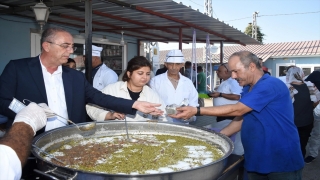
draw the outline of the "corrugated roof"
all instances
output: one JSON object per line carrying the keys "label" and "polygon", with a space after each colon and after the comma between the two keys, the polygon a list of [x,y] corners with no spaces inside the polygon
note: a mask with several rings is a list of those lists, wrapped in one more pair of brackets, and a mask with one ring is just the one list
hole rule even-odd
{"label": "corrugated roof", "polygon": [[[131,36],[143,41],[164,42],[179,42],[179,28],[182,28],[182,42],[188,43],[192,42],[193,29],[196,29],[197,37],[197,42],[206,42],[206,37],[209,33],[211,41],[224,41],[224,43],[240,44],[244,45],[251,44],[260,44],[259,42],[247,35],[223,22],[208,16],[202,13],[184,5],[170,0],[154,0],[150,1],[142,0],[92,0],[92,32],[108,32],[120,34],[122,30],[126,36]],[[76,28],[82,32],[85,28],[85,5],[84,0],[42,0],[46,5],[51,8],[51,13],[48,20],[49,23],[61,24]],[[1,0],[0,4],[5,6],[0,6],[0,14],[5,14],[16,15],[25,18],[35,19],[34,14],[30,7],[40,2],[33,0]],[[6,6],[9,8],[2,8]]]}
{"label": "corrugated roof", "polygon": [[[223,62],[227,62],[229,56],[235,52],[247,50],[255,54],[260,58],[262,58],[265,62],[268,58],[277,57],[303,56],[320,56],[320,40],[315,40],[313,41],[290,42],[274,43],[270,43],[262,45],[251,45],[243,46],[239,45],[229,46],[224,46],[224,57]],[[205,63],[205,48],[197,48],[197,62]],[[192,49],[183,49],[183,53],[186,60],[190,60],[192,56]],[[160,51],[160,62],[163,63],[165,59],[165,56],[168,51]],[[213,54],[214,63],[220,63],[220,54]]]}

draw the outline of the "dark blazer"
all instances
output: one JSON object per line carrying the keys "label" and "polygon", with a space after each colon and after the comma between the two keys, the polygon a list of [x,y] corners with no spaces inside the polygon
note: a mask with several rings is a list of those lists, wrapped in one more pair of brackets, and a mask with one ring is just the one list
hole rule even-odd
{"label": "dark blazer", "polygon": [[[12,122],[16,114],[8,108],[11,101],[15,98],[22,102],[24,98],[37,103],[44,103],[48,104],[42,71],[39,56],[35,57],[16,60],[11,60],[6,66],[0,78],[0,114],[7,116]],[[132,108],[134,101],[115,97],[108,95],[106,95],[92,87],[86,79],[83,73],[67,67],[62,66],[62,76],[65,94],[67,108],[69,119],[76,123],[86,122],[86,111],[85,107],[86,103],[93,103],[103,107],[127,114],[135,114],[136,110]]]}

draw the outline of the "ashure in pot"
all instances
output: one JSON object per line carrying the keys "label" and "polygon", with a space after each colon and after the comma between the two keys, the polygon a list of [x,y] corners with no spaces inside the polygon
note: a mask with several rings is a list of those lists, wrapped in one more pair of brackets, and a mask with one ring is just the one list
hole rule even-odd
{"label": "ashure in pot", "polygon": [[[132,143],[135,145],[121,144],[125,142],[125,129],[124,122],[114,121],[97,123],[95,134],[84,136],[76,130],[74,126],[70,126],[52,130],[40,135],[34,140],[33,144],[49,152],[60,148],[54,155],[67,162],[67,167],[42,156],[41,152],[36,149],[32,149],[32,153],[39,159],[38,167],[41,171],[45,171],[49,175],[61,178],[66,178],[83,179],[90,178],[113,179],[180,179],[187,180],[196,179],[211,180],[217,178],[223,170],[226,163],[227,158],[233,150],[233,144],[230,139],[220,134],[196,127],[166,123],[132,122],[128,122],[129,133],[131,137],[137,139],[140,144]],[[119,153],[119,149],[128,151],[130,155],[117,154],[112,156],[129,156],[140,153],[139,148],[142,141],[148,141],[156,147],[157,151],[157,155],[151,154],[150,156],[155,163],[160,161],[159,156],[164,155],[166,160],[175,158],[168,158],[167,155],[178,159],[177,164],[172,164],[173,160],[165,167],[147,168],[143,170],[139,171],[144,165],[137,169],[124,172],[124,168],[120,168],[123,172],[112,171],[108,170],[107,173],[98,172],[103,170],[105,166],[100,166],[102,169],[91,172],[87,169],[77,167],[77,163],[69,158],[63,158],[62,154],[67,152],[67,149],[71,149],[72,145],[78,140],[84,142],[92,141],[92,139],[99,139],[109,143],[116,139],[117,142],[111,145],[125,146],[120,148],[115,148],[114,151]],[[172,145],[173,141],[180,141],[180,139],[188,142],[181,145],[188,148],[182,148],[172,154],[169,150]],[[98,156],[92,156],[92,158],[98,158],[90,162],[100,162],[97,165],[104,163],[103,160],[112,162],[115,166],[119,159],[111,159],[106,158],[111,156],[103,156],[103,159]],[[211,160],[214,156],[209,152],[205,152],[204,149],[218,149],[220,156],[217,160]],[[188,161],[194,157],[198,156],[202,154],[200,160],[195,163]],[[98,146],[105,143],[94,143],[95,147],[94,151],[103,151]],[[129,160],[127,167],[134,166],[140,167],[137,162],[130,163]],[[189,139],[201,144],[190,144]],[[166,150],[170,154],[164,154]],[[147,149],[143,152],[148,153]],[[144,159],[149,156],[143,156]]]}

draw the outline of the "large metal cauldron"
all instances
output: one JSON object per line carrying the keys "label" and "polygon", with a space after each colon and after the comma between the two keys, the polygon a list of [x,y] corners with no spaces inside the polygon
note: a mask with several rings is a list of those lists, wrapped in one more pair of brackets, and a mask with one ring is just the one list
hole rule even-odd
{"label": "large metal cauldron", "polygon": [[[46,160],[39,155],[41,153],[33,147],[32,152],[37,159],[37,166],[39,170],[35,170],[39,173],[44,172],[49,176],[52,178],[56,177],[58,179],[80,179],[86,180],[90,179],[101,180],[175,180],[212,180],[217,178],[221,174],[225,167],[227,161],[227,157],[232,153],[234,147],[232,141],[227,137],[221,134],[205,130],[205,129],[192,126],[167,123],[135,122],[128,122],[129,134],[163,134],[180,135],[203,140],[219,145],[221,149],[225,154],[222,158],[209,164],[188,170],[176,172],[164,173],[145,175],[130,175],[116,174],[94,173],[58,166]],[[69,126],[56,129],[46,132],[38,136],[34,139],[33,144],[47,151],[52,150],[48,147],[57,148],[63,144],[77,138],[109,136],[125,134],[125,129],[124,122],[118,121],[110,121],[106,122],[97,123],[96,129],[88,132],[81,132],[74,126]],[[84,126],[85,123],[79,124]]]}

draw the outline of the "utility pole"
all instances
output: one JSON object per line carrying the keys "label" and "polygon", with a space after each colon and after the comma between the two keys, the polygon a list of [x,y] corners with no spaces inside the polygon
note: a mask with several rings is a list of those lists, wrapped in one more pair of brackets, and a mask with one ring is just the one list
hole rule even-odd
{"label": "utility pole", "polygon": [[212,13],[213,15],[212,6],[212,1],[210,0],[204,0],[204,5],[205,11],[204,9],[204,14],[210,16],[208,17],[213,17]]}
{"label": "utility pole", "polygon": [[253,13],[253,17],[252,28],[252,38],[256,39],[257,41],[257,16],[259,12],[258,13],[257,11]]}

